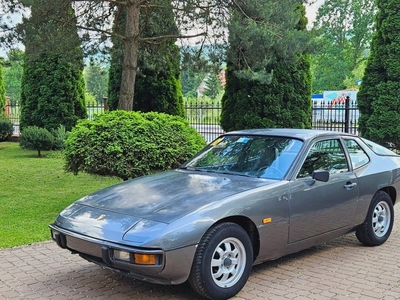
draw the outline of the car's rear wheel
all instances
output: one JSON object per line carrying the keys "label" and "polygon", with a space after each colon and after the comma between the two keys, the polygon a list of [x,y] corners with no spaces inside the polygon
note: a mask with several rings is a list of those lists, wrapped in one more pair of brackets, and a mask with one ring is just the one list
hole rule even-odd
{"label": "car's rear wheel", "polygon": [[391,233],[393,225],[394,218],[394,214],[393,205],[392,201],[388,194],[382,191],[378,191],[374,196],[372,200],[368,211],[367,216],[363,224],[357,229],[356,234],[359,241],[364,244],[370,246],[375,246],[383,244],[389,237]]}
{"label": "car's rear wheel", "polygon": [[210,229],[202,238],[197,248],[189,279],[190,284],[195,291],[204,297],[215,300],[223,299],[227,299],[237,294],[245,284],[249,276],[253,262],[253,250],[251,241],[248,235],[244,229],[238,225],[233,223],[222,223]]}

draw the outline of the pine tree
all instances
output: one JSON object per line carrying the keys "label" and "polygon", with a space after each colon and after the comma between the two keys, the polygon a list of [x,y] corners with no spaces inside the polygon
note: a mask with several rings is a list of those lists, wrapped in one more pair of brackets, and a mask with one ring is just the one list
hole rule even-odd
{"label": "pine tree", "polygon": [[[147,112],[152,111],[167,113],[173,115],[184,116],[183,101],[180,79],[180,56],[179,49],[174,39],[168,39],[161,44],[143,43],[139,45],[139,52],[137,76],[136,75],[133,109],[137,111]],[[160,11],[155,9],[148,11],[148,15],[143,21],[142,27],[146,36],[159,36],[165,34],[177,33],[177,29],[174,21],[171,5],[167,5],[167,9],[160,5]],[[111,109],[116,109],[118,105],[121,83],[123,55],[123,49],[121,41],[114,39],[110,70],[109,85],[109,93],[108,102]],[[125,25],[124,11],[125,7],[120,7],[115,19],[114,31],[119,32]],[[160,4],[166,4],[165,0],[160,0]]]}
{"label": "pine tree", "polygon": [[[286,13],[290,20],[282,20],[283,16],[271,15],[269,20],[282,30],[281,34],[287,38],[286,43],[275,36],[272,36],[262,28],[257,28],[257,24],[250,23],[248,19],[239,14],[233,16],[230,31],[230,46],[228,53],[226,88],[222,101],[221,125],[225,131],[250,128],[288,127],[311,128],[310,116],[311,112],[311,82],[310,59],[309,55],[305,54],[306,40],[301,40],[307,24],[305,16],[305,10],[300,1],[288,1]],[[244,53],[248,54],[250,47],[260,47],[260,43],[269,52],[254,51],[255,71],[251,69],[248,58],[244,57]],[[264,65],[260,65],[257,61],[262,61],[264,56]],[[243,28],[248,28],[249,32],[243,32]],[[263,1],[263,5],[267,5],[267,1]],[[272,1],[271,5],[278,5]]]}
{"label": "pine tree", "polygon": [[204,95],[210,97],[211,99],[215,99],[220,93],[222,89],[221,82],[221,81],[217,74],[213,72],[208,74],[205,80],[206,86],[204,91]]}
{"label": "pine tree", "polygon": [[[25,39],[25,47],[26,51],[23,77],[22,81],[21,112],[20,124],[22,131],[25,126],[36,126],[45,128],[49,130],[56,129],[62,124],[68,131],[75,125],[78,119],[82,119],[87,117],[85,102],[85,89],[83,75],[83,60],[75,20],[74,12],[69,1],[65,0],[56,1],[48,0],[33,0],[31,4],[31,18],[24,19]],[[48,14],[52,18],[45,18]]]}
{"label": "pine tree", "polygon": [[400,44],[398,36],[400,29],[400,22],[398,15],[400,8],[400,2],[396,0],[378,0],[376,3],[379,11],[376,16],[375,21],[376,31],[371,44],[371,52],[359,92],[357,96],[359,108],[361,115],[359,119],[359,130],[362,136],[385,145],[400,147],[400,69],[400,62],[399,58],[400,48]]}

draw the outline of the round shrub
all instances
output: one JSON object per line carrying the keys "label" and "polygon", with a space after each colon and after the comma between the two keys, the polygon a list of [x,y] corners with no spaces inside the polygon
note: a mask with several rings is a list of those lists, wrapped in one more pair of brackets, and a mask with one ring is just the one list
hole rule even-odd
{"label": "round shrub", "polygon": [[13,125],[9,119],[6,116],[0,115],[0,141],[4,141],[6,140],[12,135],[13,131]]}
{"label": "round shrub", "polygon": [[40,128],[36,126],[28,126],[23,129],[20,135],[19,144],[22,149],[34,150],[38,150],[38,156],[41,157],[41,151],[47,150],[51,150],[54,144],[55,139],[53,135],[48,130],[44,128]]}
{"label": "round shrub", "polygon": [[115,176],[125,180],[173,168],[178,166],[198,151],[205,145],[205,141],[197,131],[191,127],[187,121],[181,117],[153,112],[145,113],[121,111],[113,111],[95,117],[94,120],[80,120],[68,135],[64,150],[66,161],[65,169],[76,174],[83,172],[99,175]]}

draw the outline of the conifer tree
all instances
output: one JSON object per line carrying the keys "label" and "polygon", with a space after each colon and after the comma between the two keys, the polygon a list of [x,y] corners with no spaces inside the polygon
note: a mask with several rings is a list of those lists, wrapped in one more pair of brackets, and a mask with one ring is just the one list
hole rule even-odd
{"label": "conifer tree", "polygon": [[74,13],[69,0],[54,1],[50,0],[30,0],[31,15],[29,19],[24,19],[23,26],[25,33],[25,56],[24,71],[22,80],[21,111],[20,125],[22,130],[27,126],[37,126],[51,130],[63,125],[68,131],[75,125],[78,119],[86,118],[87,114],[85,103],[85,89],[83,75],[83,58],[76,26]]}
{"label": "conifer tree", "polygon": [[[295,2],[308,3],[316,2],[313,0],[291,0],[283,1],[263,0],[237,1],[233,0],[221,1],[188,0],[184,1],[138,0],[122,1],[108,0],[92,1],[70,0],[74,8],[79,14],[77,27],[81,30],[85,53],[98,53],[108,53],[107,42],[110,37],[119,39],[123,48],[122,71],[120,81],[120,97],[117,108],[129,111],[133,109],[133,103],[136,75],[140,68],[138,61],[141,44],[162,43],[169,39],[180,41],[182,46],[188,46],[188,40],[195,38],[199,46],[196,57],[201,57],[200,52],[206,48],[212,49],[213,55],[206,54],[211,62],[219,62],[219,51],[226,46],[226,31],[227,25],[231,20],[231,11],[234,10],[245,18],[249,19],[248,27],[244,27],[246,34],[253,30],[258,31],[260,27],[266,33],[255,39],[252,33],[246,39],[246,51],[241,53],[251,65],[258,59],[258,65],[264,65],[271,57],[271,53],[265,54],[270,47],[264,47],[270,42],[279,44],[287,42],[290,36],[281,30],[280,26],[294,28],[292,22],[292,11],[289,6]],[[159,35],[146,35],[143,26],[153,21],[148,17],[153,9],[157,12],[156,17],[165,19],[166,23],[173,19],[170,17],[172,9],[174,20],[179,28],[179,33],[173,30],[169,32],[164,31]],[[125,29],[118,32],[113,31],[112,24],[115,17],[114,13],[117,6],[125,6]],[[20,4],[38,0],[4,0],[4,10],[9,12],[22,13],[26,11],[25,6]],[[9,35],[0,38],[0,44],[4,42],[8,43],[16,39],[15,30],[11,30]],[[286,47],[283,56],[290,56],[292,52],[298,52],[298,47],[294,42],[290,47]],[[294,39],[296,43],[304,39],[297,32]],[[258,13],[246,14],[250,5],[254,7],[253,11]],[[10,29],[8,25],[0,23],[0,28]],[[181,47],[187,49],[189,53],[192,47]],[[252,67],[251,67],[252,71],[259,71]]]}
{"label": "conifer tree", "polygon": [[360,89],[357,96],[359,108],[361,115],[359,119],[359,130],[362,136],[384,145],[400,148],[400,70],[400,62],[399,58],[400,48],[400,44],[398,36],[400,29],[400,22],[398,15],[400,8],[400,2],[396,0],[378,0],[376,3],[379,11],[376,16],[375,21],[375,27],[376,31],[371,44],[371,52],[369,57]]}
{"label": "conifer tree", "polygon": [[[310,59],[307,50],[307,45],[305,9],[300,1],[286,1],[277,3],[265,0],[255,2],[248,9],[248,15],[259,14],[262,19],[262,15],[259,7],[275,8],[277,12],[268,16],[270,23],[275,25],[279,30],[282,38],[272,35],[264,28],[259,28],[256,22],[251,21],[256,18],[244,18],[242,14],[233,14],[230,29],[230,46],[227,59],[227,83],[222,102],[221,125],[225,131],[252,128],[287,127],[310,128],[311,124],[310,116],[311,110],[311,82]],[[282,9],[286,11],[286,19],[278,13]],[[260,47],[259,51],[249,50],[253,47]],[[251,51],[255,57],[249,57],[247,53]],[[279,6],[286,5],[286,9]],[[268,6],[266,2],[271,2]]]}
{"label": "conifer tree", "polygon": [[222,89],[221,82],[220,78],[217,76],[219,75],[214,72],[207,74],[205,81],[206,85],[204,92],[204,95],[210,97],[211,99],[215,99],[220,93]]}
{"label": "conifer tree", "polygon": [[[139,45],[139,51],[137,75],[136,75],[133,104],[133,110],[145,112],[154,111],[167,113],[173,115],[184,116],[183,101],[180,79],[180,52],[175,39],[168,39],[161,43],[143,43]],[[142,19],[143,34],[147,36],[156,36],[172,34],[177,34],[177,29],[172,11],[172,6],[167,4],[166,0],[159,0],[160,10],[154,9],[147,12],[146,18]],[[117,38],[113,40],[113,47],[111,55],[111,64],[109,76],[109,93],[108,101],[110,109],[117,109],[120,96],[120,91],[122,72],[122,67],[124,52],[122,42]],[[117,12],[114,25],[114,32],[120,32],[125,26],[125,7],[121,6]]]}

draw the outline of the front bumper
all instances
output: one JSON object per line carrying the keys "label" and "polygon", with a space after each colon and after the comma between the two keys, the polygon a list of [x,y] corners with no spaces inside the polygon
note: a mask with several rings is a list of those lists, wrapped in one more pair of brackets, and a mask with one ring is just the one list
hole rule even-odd
{"label": "front bumper", "polygon": [[[85,259],[89,261],[105,267],[110,268],[127,276],[143,281],[161,284],[179,284],[184,282],[188,279],[197,245],[193,245],[177,249],[166,251],[159,249],[150,249],[128,246],[130,245],[123,245],[96,239],[65,230],[53,224],[48,227],[50,227],[52,237],[59,247],[70,250],[74,254],[78,254]],[[114,251],[123,251],[140,255],[151,255],[157,257],[155,264],[149,265],[135,264],[134,261],[128,262],[115,259]]]}

